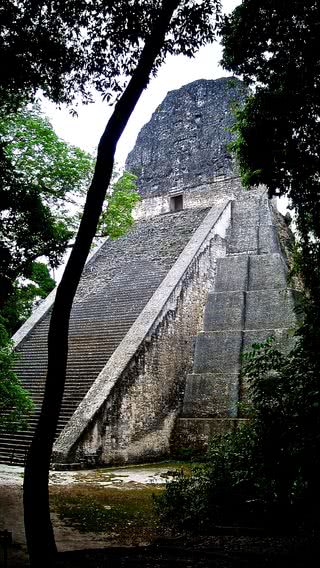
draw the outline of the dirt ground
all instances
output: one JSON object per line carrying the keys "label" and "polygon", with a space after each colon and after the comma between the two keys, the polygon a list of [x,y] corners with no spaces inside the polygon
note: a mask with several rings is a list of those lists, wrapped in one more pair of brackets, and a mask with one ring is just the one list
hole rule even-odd
{"label": "dirt ground", "polygon": [[[7,568],[18,568],[28,566],[23,519],[22,486],[8,485],[6,486],[0,486],[0,530],[9,530],[12,535],[13,545],[8,548],[8,555]],[[97,548],[101,548],[114,545],[118,543],[114,537],[102,534],[86,533],[80,532],[73,528],[68,526],[61,521],[56,513],[52,513],[52,519],[54,527],[56,543],[59,551],[67,551]],[[3,549],[0,562],[0,567],[5,566],[3,556]]]}
{"label": "dirt ground", "polygon": [[[168,465],[163,465],[111,470],[96,470],[76,472],[51,472],[50,479],[50,491],[53,501],[61,495],[63,499],[84,493],[89,496],[99,490],[103,494],[112,491],[116,493],[125,489],[129,491],[141,490],[145,487],[151,487],[155,489],[164,485],[167,478]],[[23,502],[22,498],[23,468],[0,465],[0,531],[8,530],[12,536],[13,545],[8,550],[7,568],[27,566],[27,557],[23,518]],[[154,538],[158,538],[157,530],[146,531],[140,530],[138,534],[133,530],[118,531],[98,532],[93,532],[87,529],[79,531],[68,523],[68,517],[64,522],[52,506],[52,519],[57,547],[60,552],[116,546],[142,546],[149,543]],[[2,546],[0,550],[0,568],[5,565]]]}
{"label": "dirt ground", "polygon": [[[188,568],[229,568],[246,566],[252,568],[287,568],[307,568],[318,564],[318,542],[308,535],[297,537],[287,537],[250,536],[241,534],[190,537],[166,533],[157,525],[152,516],[143,518],[142,514],[133,511],[133,516],[115,520],[115,526],[110,526],[106,531],[98,532],[89,529],[94,525],[86,525],[70,515],[77,511],[77,505],[69,510],[60,506],[61,502],[74,499],[76,503],[95,499],[97,495],[101,497],[103,505],[107,512],[113,508],[114,500],[134,492],[160,488],[167,477],[168,466],[158,468],[130,468],[130,470],[61,473],[53,472],[51,478],[51,491],[54,510],[52,516],[59,556],[57,567],[66,568],[119,568],[163,568],[169,566]],[[23,472],[18,468],[4,468],[0,465],[0,531],[7,530],[12,534],[13,543],[7,549],[7,560],[4,556],[3,545],[0,549],[0,568],[24,568],[28,567],[23,520],[22,491]]]}

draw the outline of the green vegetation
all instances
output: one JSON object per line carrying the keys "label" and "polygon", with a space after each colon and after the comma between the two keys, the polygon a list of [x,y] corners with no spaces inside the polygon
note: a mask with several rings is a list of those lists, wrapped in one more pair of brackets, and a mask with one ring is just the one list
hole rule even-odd
{"label": "green vegetation", "polygon": [[12,370],[16,356],[13,352],[13,347],[5,327],[0,318],[0,430],[11,431],[23,426],[27,415],[32,411],[33,404],[26,392],[21,386],[15,374]]}
{"label": "green vegetation", "polygon": [[272,530],[294,530],[301,528],[319,527],[318,512],[320,493],[318,481],[320,473],[320,396],[318,362],[304,347],[303,337],[297,337],[295,346],[287,356],[279,351],[271,337],[266,343],[253,345],[253,350],[244,356],[243,373],[249,384],[249,397],[251,401],[246,410],[249,421],[237,431],[212,440],[207,455],[207,464],[195,468],[191,477],[182,474],[166,486],[166,493],[156,499],[157,507],[161,518],[167,523],[172,523],[180,527],[202,531],[213,531],[216,525],[262,527]]}
{"label": "green vegetation", "polygon": [[295,211],[301,254],[301,263],[306,289],[313,302],[319,305],[320,289],[320,159],[318,150],[320,142],[320,125],[319,121],[320,103],[319,44],[317,40],[320,17],[320,6],[316,0],[305,3],[295,0],[284,2],[243,0],[230,16],[225,18],[220,32],[224,49],[223,62],[225,68],[243,77],[248,84],[254,86],[245,106],[237,112],[236,138],[234,149],[239,165],[243,183],[248,187],[262,183],[267,186],[270,195],[287,195]]}
{"label": "green vegetation", "polygon": [[10,333],[14,333],[26,320],[31,314],[36,302],[46,297],[55,287],[55,282],[51,277],[47,265],[40,262],[33,262],[30,268],[30,278],[21,278],[14,282],[10,295],[1,312],[6,328]]}
{"label": "green vegetation", "polygon": [[[50,277],[48,266],[57,267],[61,261],[69,243],[75,233],[79,223],[85,191],[94,172],[94,160],[90,155],[58,138],[48,120],[42,114],[38,105],[23,105],[18,112],[5,112],[0,108],[0,281],[1,353],[0,419],[2,428],[13,430],[23,426],[23,414],[28,414],[32,408],[32,404],[13,371],[14,361],[13,347],[9,338],[29,316],[36,303],[47,296],[55,286],[55,281]],[[135,176],[125,172],[113,185],[104,206],[100,222],[99,234],[114,238],[126,232],[132,223],[132,210],[139,198],[135,188]],[[48,264],[38,261],[39,257],[46,257]]]}
{"label": "green vegetation", "polygon": [[[86,190],[94,173],[94,159],[86,152],[65,142],[58,137],[37,104],[23,106],[18,112],[7,113],[1,117],[0,107],[0,141],[1,139],[3,177],[0,183],[1,208],[0,215],[1,282],[0,307],[2,315],[7,321],[8,330],[13,333],[30,314],[33,302],[37,298],[43,298],[53,289],[54,283],[49,274],[47,265],[38,261],[38,257],[46,257],[48,265],[53,268],[59,265],[70,241],[74,236],[79,224]],[[132,224],[132,210],[139,199],[135,184],[136,176],[125,171],[122,176],[118,176],[112,185],[101,215],[98,230],[99,236],[109,236],[115,238],[125,233]],[[31,281],[26,284],[23,279]]]}
{"label": "green vegetation", "polygon": [[79,485],[69,487],[51,489],[51,503],[53,508],[58,514],[62,521],[82,532],[107,533],[116,533],[118,540],[125,539],[141,539],[142,534],[146,533],[149,535],[156,532],[158,520],[153,507],[153,495],[161,493],[163,489],[157,486],[138,488],[129,487],[123,488],[107,488],[90,485]]}
{"label": "green vegetation", "polygon": [[97,230],[98,236],[108,236],[113,239],[117,238],[125,234],[133,224],[132,211],[136,204],[140,201],[140,197],[136,189],[136,184],[137,176],[125,170],[122,175],[116,179],[112,185],[100,218]]}
{"label": "green vegetation", "polygon": [[[69,213],[70,203],[80,198],[93,171],[94,161],[88,154],[67,144],[58,138],[47,119],[42,115],[38,106],[23,105],[18,112],[8,112],[6,107],[0,107],[0,298],[1,337],[0,405],[0,421],[2,429],[11,430],[23,427],[26,417],[33,407],[31,400],[23,389],[13,370],[15,357],[10,337],[29,316],[36,302],[47,295],[56,285],[50,276],[48,266],[57,267],[76,228],[74,212]],[[39,257],[46,257],[48,265],[39,261]]]}
{"label": "green vegetation", "polygon": [[46,264],[38,262],[39,257],[46,257],[49,266],[56,267],[60,262],[68,244],[76,229],[77,222],[75,212],[79,207],[85,188],[93,172],[94,161],[91,156],[59,139],[37,105],[29,106],[25,105],[17,112],[5,113],[0,107],[0,139],[1,143],[0,164],[2,176],[0,182],[0,249],[1,253],[0,280],[1,285],[0,310],[9,332],[13,333],[30,313],[35,298],[44,298],[54,286],[54,282],[50,278]]}
{"label": "green vegetation", "polygon": [[[106,468],[79,473],[74,479],[76,484],[50,486],[50,499],[52,509],[56,512],[63,523],[76,529],[80,532],[106,533],[111,539],[115,534],[118,542],[137,544],[153,537],[163,535],[163,528],[159,524],[159,519],[154,507],[154,501],[164,492],[164,486],[154,483],[150,484],[150,480],[146,483],[145,478],[148,471],[151,479],[154,474],[160,475],[164,480],[169,477],[175,477],[183,473],[187,476],[191,474],[192,464],[188,462],[169,461],[158,464],[152,463],[130,466],[125,466],[110,470]],[[142,471],[141,481],[132,481],[131,475],[136,479]],[[54,483],[55,473],[51,473],[50,478]]]}
{"label": "green vegetation", "polygon": [[[58,266],[79,224],[85,192],[94,171],[94,160],[90,155],[58,138],[49,122],[36,104],[24,105],[17,111],[6,112],[0,105],[0,308],[1,326],[0,419],[2,428],[12,430],[24,426],[23,414],[28,415],[32,408],[32,403],[27,394],[22,388],[13,370],[15,356],[9,338],[29,316],[36,303],[47,296],[55,286],[55,281],[50,277],[48,266],[53,268]],[[132,224],[132,210],[139,198],[135,188],[135,177],[126,172],[113,185],[106,201],[100,221],[99,234],[114,238],[123,234]],[[41,257],[46,257],[47,263],[38,261]]]}
{"label": "green vegetation", "polygon": [[37,186],[44,202],[54,208],[56,212],[61,212],[61,216],[65,222],[65,216],[70,217],[67,207],[71,205],[77,206],[75,199],[84,194],[87,186],[93,174],[94,161],[91,155],[84,151],[61,140],[54,131],[49,121],[42,113],[39,104],[34,103],[33,105],[24,105],[16,112],[2,114],[0,121],[0,138],[4,145],[5,156],[9,159],[16,172],[24,183],[33,184]]}
{"label": "green vegetation", "polygon": [[[0,312],[6,323],[7,330],[12,334],[29,316],[36,300],[43,298],[53,289],[55,284],[48,271],[47,264],[38,261],[38,257],[46,257],[48,265],[54,268],[59,265],[70,241],[76,232],[81,216],[81,211],[86,190],[94,171],[94,160],[90,155],[58,138],[48,120],[42,113],[38,105],[23,105],[18,112],[12,112],[1,115],[0,107],[0,137],[1,143],[3,176],[0,182],[1,207],[0,214],[1,285],[0,304]],[[100,236],[119,237],[132,225],[132,210],[139,197],[135,189],[135,176],[126,172],[113,183],[109,196],[105,203],[98,230]]]}

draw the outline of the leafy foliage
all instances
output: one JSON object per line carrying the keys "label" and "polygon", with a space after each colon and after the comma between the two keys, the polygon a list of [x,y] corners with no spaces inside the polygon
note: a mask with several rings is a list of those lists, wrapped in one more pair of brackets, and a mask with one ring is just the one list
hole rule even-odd
{"label": "leafy foliage", "polygon": [[17,330],[31,314],[34,308],[40,300],[45,298],[55,287],[55,280],[50,276],[48,268],[46,264],[39,262],[32,262],[30,269],[30,273],[28,278],[19,278],[14,282],[11,293],[8,298],[1,311],[7,330],[12,336]]}
{"label": "leafy foliage", "polygon": [[251,420],[235,432],[213,439],[209,448],[206,466],[196,470],[189,478],[184,475],[167,485],[166,493],[157,499],[157,506],[163,519],[194,530],[212,530],[216,524],[266,526],[273,530],[303,526],[318,526],[318,512],[320,497],[318,482],[320,471],[320,380],[316,352],[304,349],[304,338],[302,333],[288,356],[279,351],[271,337],[264,344],[255,344],[252,351],[244,356],[243,374],[247,377],[251,402],[249,415]]}
{"label": "leafy foliage", "polygon": [[[0,135],[2,142],[2,178],[0,185],[1,204],[0,219],[1,272],[3,283],[2,315],[7,319],[9,331],[13,332],[29,315],[35,298],[49,292],[53,287],[51,281],[49,288],[39,287],[38,277],[49,279],[49,275],[44,265],[35,261],[40,257],[46,256],[50,265],[54,267],[58,266],[69,242],[78,226],[85,191],[93,174],[94,160],[89,154],[59,139],[37,105],[23,107],[19,113],[10,113],[0,120]],[[139,199],[135,186],[135,177],[126,171],[112,186],[101,217],[98,231],[100,236],[119,237],[132,225],[132,209]],[[34,283],[25,284],[21,277],[29,279]]]}
{"label": "leafy foliage", "polygon": [[[52,101],[72,103],[77,93],[85,101],[91,101],[93,86],[109,101],[123,90],[141,55],[144,43],[150,32],[152,24],[160,14],[163,2],[159,0],[60,0],[46,1],[24,0],[8,0],[0,5],[0,49],[4,63],[0,81],[0,105],[15,107],[21,97],[32,98],[39,87]],[[202,44],[213,39],[215,19],[213,15],[220,11],[220,0],[185,0],[180,3],[171,21],[162,50],[154,65],[154,73],[169,53],[183,53],[191,57]]]}
{"label": "leafy foliage", "polygon": [[[93,175],[94,161],[91,155],[78,148],[63,141],[57,136],[48,120],[42,113],[38,104],[24,106],[17,112],[6,113],[0,120],[0,137],[4,145],[5,155],[11,163],[16,173],[24,183],[37,186],[44,202],[57,210],[62,210],[64,203],[68,206],[73,205],[76,197],[84,193]],[[62,215],[66,215],[65,208]]]}
{"label": "leafy foliage", "polygon": [[244,0],[223,23],[221,32],[224,49],[223,61],[225,68],[242,75],[248,83],[254,85],[254,91],[243,109],[238,111],[237,138],[234,147],[240,166],[243,182],[248,186],[263,183],[267,185],[270,195],[287,194],[297,214],[297,225],[300,235],[300,243],[305,284],[310,294],[318,302],[320,291],[320,158],[318,150],[320,143],[319,103],[320,99],[320,80],[319,65],[320,57],[318,37],[320,17],[320,5],[315,0],[305,3],[295,0],[289,3],[264,0],[258,3],[253,0]]}
{"label": "leafy foliage", "polygon": [[2,145],[0,149],[0,194],[1,198],[0,215],[0,276],[1,286],[0,307],[2,307],[12,291],[13,285],[18,276],[29,276],[32,269],[32,264],[39,256],[47,256],[50,266],[57,266],[63,254],[72,233],[64,223],[54,217],[48,205],[44,204],[38,186],[24,182],[16,172],[9,160],[6,156]]}
{"label": "leafy foliage", "polygon": [[132,211],[135,205],[140,201],[140,197],[136,189],[136,184],[137,176],[125,170],[122,175],[112,184],[110,194],[107,198],[105,206],[101,215],[97,231],[99,235],[108,236],[113,239],[121,236],[126,233],[133,223]]}
{"label": "leafy foliage", "polygon": [[0,320],[0,430],[13,431],[24,426],[26,416],[33,410],[33,404],[27,393],[22,387],[13,370],[14,361],[16,356],[13,352],[13,347],[2,320]]}

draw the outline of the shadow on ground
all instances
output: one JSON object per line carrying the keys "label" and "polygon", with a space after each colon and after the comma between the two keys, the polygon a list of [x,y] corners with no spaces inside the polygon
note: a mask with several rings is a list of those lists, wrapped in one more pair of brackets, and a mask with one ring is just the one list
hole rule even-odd
{"label": "shadow on ground", "polygon": [[[163,491],[165,481],[174,475],[173,463],[154,466],[80,472],[52,472],[50,488],[52,516],[59,553],[57,568],[163,568],[173,566],[177,568],[202,568],[206,567],[231,568],[246,566],[250,568],[305,568],[317,565],[316,559],[319,554],[318,540],[310,535],[296,536],[270,536],[263,534],[230,534],[222,533],[211,536],[194,537],[174,534],[159,524],[152,505],[152,495]],[[0,546],[0,568],[24,568],[28,567],[23,522],[22,493],[23,471],[18,468],[0,468],[0,530],[9,529],[14,543],[8,547],[6,560]]]}

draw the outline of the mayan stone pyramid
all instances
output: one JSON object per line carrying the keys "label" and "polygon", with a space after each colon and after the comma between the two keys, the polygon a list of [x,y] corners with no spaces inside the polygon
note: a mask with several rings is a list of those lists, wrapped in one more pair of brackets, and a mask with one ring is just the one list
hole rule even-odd
{"label": "mayan stone pyramid", "polygon": [[[268,198],[264,188],[244,191],[227,148],[233,119],[231,109],[234,103],[243,99],[245,91],[241,81],[224,78],[213,81],[199,80],[169,93],[139,134],[135,148],[128,156],[126,168],[137,174],[142,200],[135,213],[136,223],[127,235],[115,241],[106,240],[87,263],[74,303],[71,320],[67,380],[52,461],[64,468],[143,461],[158,459],[184,448],[204,450],[212,434],[238,427],[243,419],[239,413],[239,403],[246,398],[246,387],[239,374],[241,353],[253,343],[274,335],[285,343],[288,329],[295,325],[294,294],[287,286],[287,260],[284,253],[289,236],[284,221]],[[7,463],[23,463],[41,407],[47,361],[46,340],[54,291],[17,333],[14,338],[19,357],[15,369],[35,402],[35,410],[26,431],[0,436],[0,460]]]}

